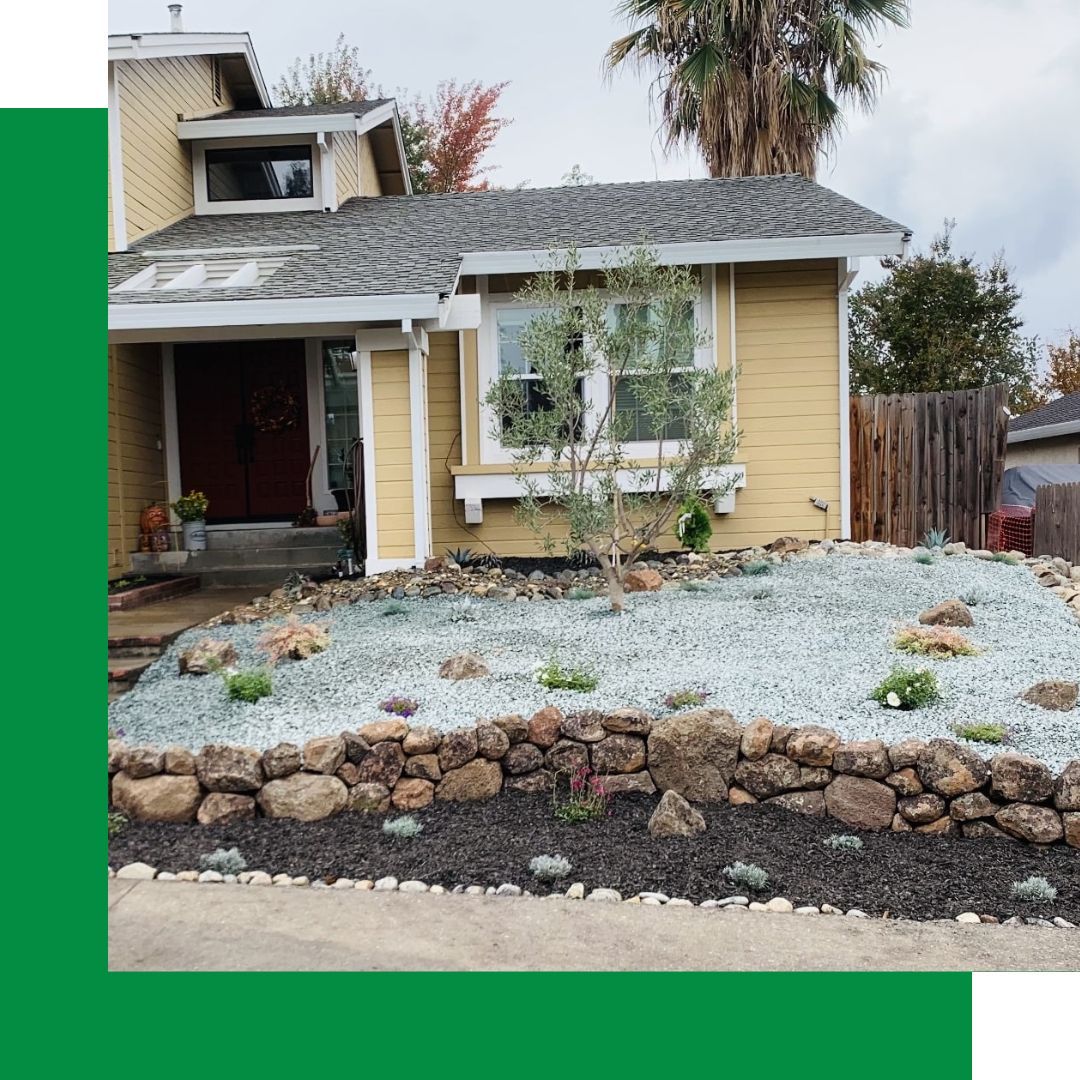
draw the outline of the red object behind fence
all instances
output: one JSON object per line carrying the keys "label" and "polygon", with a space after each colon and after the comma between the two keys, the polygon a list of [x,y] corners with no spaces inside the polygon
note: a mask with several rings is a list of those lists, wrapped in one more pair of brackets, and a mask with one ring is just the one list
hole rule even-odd
{"label": "red object behind fence", "polygon": [[987,534],[987,545],[990,551],[1021,551],[1027,556],[1033,555],[1034,539],[1034,509],[1026,506],[1005,505],[989,515]]}

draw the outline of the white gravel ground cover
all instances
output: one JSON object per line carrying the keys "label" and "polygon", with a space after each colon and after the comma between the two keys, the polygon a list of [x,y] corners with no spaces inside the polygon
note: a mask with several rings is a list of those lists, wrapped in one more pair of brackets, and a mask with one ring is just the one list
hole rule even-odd
{"label": "white gravel ground cover", "polygon": [[[1028,568],[941,555],[928,567],[906,557],[831,556],[776,565],[768,576],[726,578],[697,593],[674,588],[630,597],[627,615],[611,616],[606,599],[553,602],[471,601],[476,621],[452,621],[459,599],[410,600],[404,614],[387,614],[385,601],[342,606],[326,617],[333,641],[328,651],[301,662],[283,661],[273,671],[273,695],[254,704],[228,701],[221,677],[177,675],[178,652],[206,636],[232,639],[245,666],[264,662],[256,643],[267,624],[188,631],[146,671],[134,689],[110,706],[110,726],[123,728],[128,741],[200,747],[211,740],[265,747],[358,727],[382,716],[377,704],[396,692],[420,701],[413,723],[448,729],[514,711],[526,716],[548,703],[565,710],[637,706],[663,716],[665,695],[687,687],[707,690],[709,706],[726,707],[743,723],[760,714],[790,726],[818,722],[850,738],[951,737],[953,724],[966,721],[1003,722],[1009,730],[1008,745],[1057,767],[1080,755],[1080,709],[1050,713],[1017,699],[1020,693],[1039,679],[1080,677],[1080,626],[1060,599],[1038,585]],[[935,602],[978,593],[970,637],[983,654],[937,661],[900,653],[890,646],[894,630]],[[869,691],[897,664],[935,669],[943,695],[938,703],[906,713],[868,701]],[[583,665],[600,679],[595,692],[546,691],[534,678],[535,667],[553,656],[568,666]],[[437,678],[437,667],[447,656],[466,649],[483,655],[492,676],[458,683]],[[987,757],[998,748],[973,743]]]}

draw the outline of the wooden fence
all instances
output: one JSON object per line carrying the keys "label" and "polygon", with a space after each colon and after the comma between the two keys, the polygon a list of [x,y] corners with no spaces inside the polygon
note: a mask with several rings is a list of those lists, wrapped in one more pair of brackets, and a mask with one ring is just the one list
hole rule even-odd
{"label": "wooden fence", "polygon": [[979,390],[851,397],[850,415],[852,539],[859,541],[873,539],[906,546],[916,546],[928,529],[944,529],[953,541],[963,541],[971,547],[985,547],[986,516],[998,507],[1007,437],[1006,388],[1000,385]]}
{"label": "wooden fence", "polygon": [[1034,553],[1059,556],[1073,563],[1080,563],[1080,482],[1040,486],[1035,489],[1034,538]]}

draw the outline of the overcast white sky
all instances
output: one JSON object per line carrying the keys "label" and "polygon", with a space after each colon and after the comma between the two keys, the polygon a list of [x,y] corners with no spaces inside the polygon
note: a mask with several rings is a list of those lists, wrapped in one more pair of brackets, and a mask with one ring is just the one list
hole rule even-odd
{"label": "overcast white sky", "polygon": [[[913,228],[916,246],[925,246],[946,216],[958,219],[954,245],[985,260],[1002,247],[1022,289],[1027,332],[1054,339],[1080,319],[1080,0],[915,0],[911,29],[886,34],[874,51],[891,72],[876,113],[852,116],[834,156],[819,169],[818,181]],[[600,64],[605,47],[623,28],[613,17],[614,0],[545,0],[540,4],[498,0],[319,0],[308,5],[267,0],[188,0],[183,15],[186,30],[250,31],[265,79],[272,85],[296,55],[328,50],[342,30],[386,91],[428,94],[441,79],[511,81],[503,97],[503,113],[515,119],[490,153],[493,183],[555,185],[575,162],[601,182],[706,175],[696,155],[666,158],[658,141],[645,78],[627,71],[606,84]],[[169,26],[165,0],[110,0],[110,32],[165,30]],[[863,276],[874,276],[875,267],[863,261]]]}

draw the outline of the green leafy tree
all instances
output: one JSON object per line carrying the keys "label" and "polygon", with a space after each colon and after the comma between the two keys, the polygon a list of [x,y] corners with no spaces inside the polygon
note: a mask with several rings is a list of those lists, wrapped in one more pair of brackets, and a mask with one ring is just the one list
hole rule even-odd
{"label": "green leafy tree", "polygon": [[372,71],[363,67],[359,60],[359,48],[346,43],[345,34],[340,33],[331,52],[310,54],[306,60],[300,57],[296,58],[274,88],[277,99],[283,105],[334,104],[342,102],[366,100],[371,92],[370,81]]}
{"label": "green leafy tree", "polygon": [[604,60],[609,73],[627,63],[654,75],[652,87],[660,102],[663,132],[668,147],[697,145],[712,176],[760,175],[797,172],[813,178],[819,152],[831,148],[843,124],[842,107],[846,102],[870,110],[874,105],[885,74],[884,66],[867,54],[867,41],[887,27],[908,25],[908,0],[621,0],[615,11],[631,25],[631,31],[611,44]]}
{"label": "green leafy tree", "polygon": [[886,280],[865,286],[852,295],[849,308],[850,378],[854,393],[908,393],[980,388],[1006,382],[1014,410],[1028,402],[1035,376],[1038,341],[1020,334],[1023,324],[1017,308],[1022,293],[1012,280],[1002,253],[983,266],[971,256],[954,254],[950,238],[955,223],[946,220],[944,231],[933,239],[928,251],[906,259],[890,258],[881,262],[890,271]]}
{"label": "green leafy tree", "polygon": [[[738,436],[729,422],[733,392],[732,370],[694,366],[694,350],[709,345],[708,335],[696,327],[692,314],[700,286],[690,268],[659,266],[650,248],[639,246],[605,267],[606,289],[620,300],[613,315],[605,292],[575,284],[579,260],[575,249],[551,258],[547,267],[530,280],[517,298],[537,311],[517,335],[521,364],[502,372],[487,394],[495,438],[512,451],[515,473],[524,496],[517,501],[517,519],[539,536],[549,554],[556,546],[555,532],[565,535],[567,549],[585,548],[595,557],[607,582],[612,611],[623,611],[625,575],[644,551],[672,526],[683,505],[702,491],[727,492],[715,471],[733,460]],[[656,443],[656,457],[644,463],[627,451],[628,442]]]}
{"label": "green leafy tree", "polygon": [[595,183],[595,177],[587,173],[582,170],[580,164],[575,163],[568,172],[563,175],[561,179],[562,186],[583,186]]}

